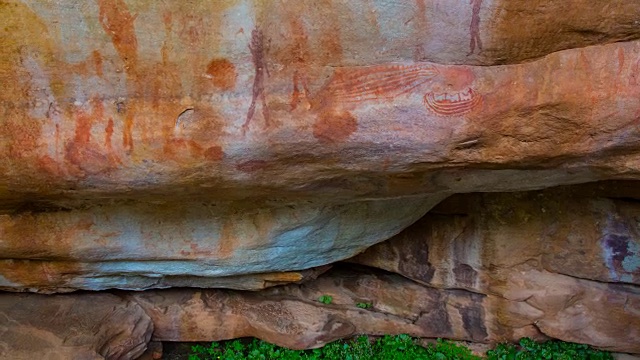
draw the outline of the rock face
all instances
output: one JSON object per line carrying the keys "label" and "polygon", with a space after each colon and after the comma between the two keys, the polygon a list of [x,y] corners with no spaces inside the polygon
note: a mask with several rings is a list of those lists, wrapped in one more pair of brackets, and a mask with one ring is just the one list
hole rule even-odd
{"label": "rock face", "polygon": [[[422,219],[389,241],[374,246],[350,261],[394,272],[404,276],[342,265],[315,280],[299,285],[288,285],[251,293],[226,290],[169,290],[129,294],[129,299],[140,304],[153,320],[156,327],[154,338],[160,341],[197,341],[229,339],[252,336],[292,348],[317,347],[334,340],[359,334],[384,334],[403,333],[430,338],[439,337],[483,343],[515,341],[524,336],[540,339],[553,338],[582,343],[613,351],[640,353],[640,281],[638,220],[640,213],[640,194],[635,183],[618,182],[521,193],[455,195],[438,206]],[[333,301],[328,306],[317,301],[321,295],[332,295]],[[359,303],[372,305],[367,309],[357,308]]]}
{"label": "rock face", "polygon": [[109,294],[57,295],[48,296],[33,294],[6,294],[0,294],[0,358],[20,360],[45,359],[107,359],[118,360],[135,359],[144,352],[153,332],[153,323],[139,305]]}
{"label": "rock face", "polygon": [[188,5],[141,0],[98,0],[90,2],[31,2],[1,1],[0,22],[6,25],[0,43],[0,82],[5,86],[0,96],[0,237],[0,287],[7,290],[52,292],[114,288],[133,289],[178,286],[264,288],[272,273],[296,272],[344,259],[398,233],[448,194],[478,191],[513,191],[607,179],[640,177],[639,126],[640,4],[621,0],[587,6],[585,2],[471,0],[467,2],[432,0],[370,2],[356,6],[350,1],[280,3],[247,0],[193,1]]}
{"label": "rock face", "polygon": [[425,285],[441,289],[464,289],[492,300],[485,311],[498,317],[495,337],[513,339],[511,327],[533,333],[539,332],[550,337],[619,351],[640,352],[640,242],[640,193],[635,182],[615,182],[606,184],[588,185],[534,192],[510,194],[479,194],[457,195],[447,200],[418,222],[390,241],[375,246],[350,261],[398,273]]}
{"label": "rock face", "polygon": [[[198,341],[228,339],[253,336],[287,347],[301,349],[317,347],[338,339],[364,333],[381,335],[385,334],[406,333],[416,336],[468,339],[478,342],[490,340],[484,318],[493,319],[493,315],[485,312],[486,297],[466,291],[455,290],[445,291],[420,285],[397,275],[389,274],[373,274],[351,269],[347,270],[334,270],[314,281],[299,285],[288,285],[255,292],[241,292],[230,290],[168,290],[131,293],[131,299],[138,302],[152,318],[156,327],[154,339],[162,341]],[[333,301],[328,305],[320,304],[317,299],[323,295],[332,295]],[[361,309],[356,306],[359,302],[373,305],[370,309]]]}
{"label": "rock face", "polygon": [[632,1],[612,1],[585,10],[585,2],[475,0],[453,4],[448,1],[385,2],[354,7],[350,1],[299,2],[295,5],[256,1],[193,2],[188,6],[147,1],[101,0],[79,4],[11,1],[1,2],[0,20],[6,25],[0,48],[1,114],[0,139],[0,247],[5,255],[0,265],[0,288],[11,290],[61,291],[112,288],[135,289],[175,286],[265,287],[263,278],[274,272],[294,272],[344,259],[399,232],[448,194],[477,191],[511,191],[613,178],[638,178],[640,41],[640,6]]}
{"label": "rock face", "polygon": [[[150,0],[38,1],[0,0],[0,291],[53,293],[87,290],[193,287],[256,290],[289,283],[298,283],[250,294],[225,290],[176,290],[128,296],[146,309],[158,325],[156,339],[192,340],[255,335],[293,347],[308,347],[357,332],[383,333],[393,329],[427,337],[441,336],[480,342],[511,340],[523,335],[555,337],[638,353],[639,214],[631,183],[626,183],[631,195],[609,196],[592,187],[570,196],[561,191],[518,195],[457,195],[391,242],[371,249],[353,261],[401,275],[336,272],[305,284],[330,266],[400,233],[444,199],[454,194],[526,191],[587,182],[640,179],[640,7],[638,1],[468,0],[363,1],[333,0],[279,2],[251,0],[161,2]],[[368,292],[376,293],[374,311],[363,311],[352,306]],[[336,293],[336,305],[320,308],[312,299],[323,291]],[[86,351],[105,356],[101,347],[86,346]],[[209,320],[196,324],[188,317],[196,314]],[[216,329],[222,319],[233,327]],[[24,297],[37,304],[41,297]]]}
{"label": "rock face", "polygon": [[324,205],[306,204],[260,209],[247,209],[225,204],[179,203],[144,205],[95,207],[85,210],[0,215],[0,251],[5,259],[0,259],[0,288],[8,290],[36,290],[42,292],[70,291],[77,289],[99,290],[108,288],[139,289],[178,286],[211,287],[226,287],[238,289],[257,289],[284,282],[297,282],[307,277],[303,272],[278,273],[324,265],[355,255],[370,246],[397,233],[416,220],[438,201],[430,197],[359,202],[340,205]]}
{"label": "rock face", "polygon": [[[354,200],[446,191],[517,190],[523,186],[509,181],[522,170],[530,187],[637,174],[638,65],[640,41],[628,41],[639,37],[640,4],[615,0],[584,10],[586,1],[500,1],[478,0],[453,4],[447,1],[382,2],[379,9],[372,3],[368,11],[347,1],[289,4],[255,1],[194,2],[189,6],[143,1],[101,0],[82,4],[3,2],[2,21],[8,29],[2,44],[3,122],[0,172],[2,200],[34,203],[40,208],[72,200],[177,198],[203,200],[272,198]],[[72,33],[85,40],[66,41]]]}

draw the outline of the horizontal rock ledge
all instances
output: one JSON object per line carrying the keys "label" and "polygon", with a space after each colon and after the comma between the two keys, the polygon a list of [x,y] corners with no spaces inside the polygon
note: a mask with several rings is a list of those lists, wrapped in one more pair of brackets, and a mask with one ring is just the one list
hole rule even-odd
{"label": "horizontal rock ledge", "polygon": [[[511,282],[509,291],[527,291],[531,299],[508,299],[499,294],[481,294],[453,288],[438,289],[421,285],[397,275],[367,270],[362,271],[334,270],[316,280],[300,285],[288,285],[250,293],[219,289],[191,290],[170,289],[128,294],[128,298],[142,306],[155,323],[154,339],[160,341],[215,341],[245,337],[256,337],[278,345],[296,349],[316,348],[335,340],[360,334],[380,335],[405,333],[417,337],[440,338],[487,343],[517,341],[522,337],[531,337],[541,340],[553,338],[590,344],[611,351],[640,353],[636,339],[640,318],[637,312],[627,312],[627,304],[636,304],[640,297],[637,292],[621,286],[608,286],[584,280],[578,280],[562,275],[521,268],[529,283]],[[572,298],[573,303],[565,308],[558,308],[558,297]],[[550,284],[558,284],[553,288],[554,296],[537,296],[547,290]],[[331,304],[322,304],[317,299],[323,295],[333,296]],[[370,309],[357,308],[358,303],[372,304]],[[616,316],[617,322],[608,322],[609,316]],[[582,306],[586,311],[577,313]]]}
{"label": "horizontal rock ledge", "polygon": [[0,357],[4,359],[21,360],[46,359],[95,359],[124,360],[135,359],[144,353],[154,330],[153,322],[139,305],[109,293],[63,295],[15,294],[0,293]]}
{"label": "horizontal rock ledge", "polygon": [[[97,55],[82,57],[74,66],[62,60],[66,54],[50,36],[31,41],[16,37],[1,54],[4,60],[0,80],[9,87],[0,95],[3,122],[0,134],[0,202],[9,210],[25,205],[54,207],[110,199],[152,201],[156,199],[229,200],[286,199],[293,202],[324,197],[339,202],[445,192],[510,191],[608,179],[639,179],[638,143],[640,42],[634,41],[559,51],[528,63],[500,66],[448,65],[398,58],[386,62],[336,65],[329,61],[300,64],[264,50],[272,30],[244,27],[244,35],[234,39],[232,50],[217,66],[234,71],[233,85],[220,87],[206,77],[207,66],[192,51],[182,57],[165,41],[165,60],[152,56],[150,48],[132,49],[111,43],[109,16],[127,16],[126,8],[108,9],[96,31],[100,34]],[[511,170],[531,181],[513,181]],[[134,36],[128,26],[121,35]],[[188,67],[192,56],[199,60]]]}
{"label": "horizontal rock ledge", "polygon": [[[258,289],[281,282],[297,282],[307,277],[298,271],[328,264],[351,257],[369,247],[398,233],[423,215],[442,199],[441,195],[389,200],[376,200],[337,205],[307,203],[268,208],[246,208],[228,204],[177,203],[120,205],[96,207],[80,210],[0,215],[0,288],[5,290],[51,292],[79,290],[100,290],[112,288],[135,290],[170,287],[227,287],[239,289]],[[272,273],[293,272],[288,275]]]}

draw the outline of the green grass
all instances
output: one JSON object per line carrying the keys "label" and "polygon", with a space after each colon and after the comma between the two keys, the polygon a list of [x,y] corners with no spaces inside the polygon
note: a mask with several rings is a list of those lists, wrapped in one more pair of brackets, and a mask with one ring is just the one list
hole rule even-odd
{"label": "green grass", "polygon": [[500,344],[495,349],[488,351],[487,356],[490,359],[505,360],[536,360],[540,359],[565,360],[608,360],[613,359],[612,355],[608,352],[593,349],[586,345],[556,341],[551,341],[539,343],[527,338],[520,339],[519,346],[508,344]]}
{"label": "green grass", "polygon": [[[386,336],[371,342],[367,336],[361,336],[351,341],[336,341],[318,349],[301,351],[287,349],[255,339],[249,343],[238,340],[221,343],[213,342],[209,347],[198,345],[192,347],[192,352],[189,356],[189,360],[219,359],[226,360],[238,360],[242,359],[257,360],[296,360],[300,359],[309,360],[392,360],[427,359],[444,360],[448,359],[469,360],[483,359],[472,354],[468,348],[443,340],[439,340],[434,344],[424,347],[417,344],[416,340],[406,335]],[[492,360],[525,360],[542,359],[565,360],[581,359],[590,360],[613,359],[610,353],[592,349],[585,345],[553,341],[538,343],[526,338],[520,341],[519,345],[501,344],[494,349],[489,351],[486,358]]]}
{"label": "green grass", "polygon": [[371,303],[359,302],[356,305],[356,307],[363,309],[369,309],[373,306],[372,305]]}

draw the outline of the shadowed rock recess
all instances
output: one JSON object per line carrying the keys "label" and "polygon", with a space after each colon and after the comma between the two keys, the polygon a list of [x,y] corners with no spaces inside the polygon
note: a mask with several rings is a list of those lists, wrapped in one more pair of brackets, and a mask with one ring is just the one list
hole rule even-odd
{"label": "shadowed rock recess", "polygon": [[[408,334],[489,343],[527,336],[581,342],[617,352],[640,352],[640,2],[623,0],[494,0],[318,1],[198,0],[161,2],[150,0],[32,1],[0,0],[0,291],[0,359],[62,358],[133,359],[143,354],[149,341],[204,341],[253,336],[293,348],[310,348],[356,334]],[[334,296],[331,305],[316,301],[322,295]]]}

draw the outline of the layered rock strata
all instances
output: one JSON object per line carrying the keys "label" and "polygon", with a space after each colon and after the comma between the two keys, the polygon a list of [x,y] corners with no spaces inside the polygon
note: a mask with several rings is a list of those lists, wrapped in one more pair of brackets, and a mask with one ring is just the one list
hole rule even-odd
{"label": "layered rock strata", "polygon": [[[254,336],[288,347],[299,348],[317,347],[336,339],[362,333],[371,334],[409,333],[414,336],[433,338],[437,337],[486,343],[517,340],[525,336],[541,339],[552,338],[587,344],[612,351],[640,353],[637,340],[640,336],[640,239],[637,221],[640,216],[640,194],[636,182],[614,182],[557,188],[538,192],[456,195],[444,201],[418,222],[390,240],[375,246],[349,261],[395,273],[384,273],[368,268],[354,268],[344,265],[311,282],[274,288],[255,293],[220,290],[189,291],[179,290],[148,292],[130,295],[153,317],[157,329],[154,336],[162,341],[227,339]],[[324,295],[333,296],[332,304],[322,304],[317,299]],[[369,304],[369,309],[358,308],[358,304]]]}
{"label": "layered rock strata", "polygon": [[639,175],[640,53],[638,4],[617,0],[585,9],[583,2],[473,0],[454,4],[448,1],[383,2],[354,7],[351,1],[298,2],[294,5],[257,1],[189,2],[190,6],[149,1],[100,0],[95,2],[24,2],[13,0],[1,2],[0,20],[5,26],[0,46],[0,80],[5,87],[0,94],[0,285],[4,290],[54,292],[113,288],[132,289],[178,286],[264,288],[276,273],[293,272],[280,278],[301,279],[300,271],[346,258],[399,232],[448,194],[479,191],[514,191],[606,179],[637,179]]}
{"label": "layered rock strata", "polygon": [[[541,340],[552,338],[588,344],[611,351],[640,353],[637,340],[640,335],[639,240],[640,192],[635,182],[609,182],[557,188],[536,192],[456,195],[444,201],[413,225],[388,241],[379,244],[312,280],[252,292],[220,289],[176,289],[139,292],[118,292],[119,302],[144,311],[154,325],[153,339],[157,341],[212,341],[254,336],[286,347],[301,349],[318,347],[335,340],[363,333],[374,335],[405,333],[424,338],[444,338],[488,344],[505,341],[515,341],[525,336]],[[82,315],[86,301],[102,302],[93,295],[79,294],[49,296],[5,293],[2,298],[5,314],[16,313],[10,306],[37,307],[44,299],[66,299]],[[40,307],[39,316],[67,323],[75,319],[65,311],[58,318],[59,307]],[[15,353],[18,342],[8,341],[4,346]],[[319,297],[332,296],[331,304],[320,303]],[[7,332],[13,320],[1,322]],[[106,295],[109,305],[116,296]],[[39,325],[44,329],[50,326],[46,322]]]}
{"label": "layered rock strata", "polygon": [[[362,1],[334,0],[282,2],[247,0],[160,2],[148,0],[44,1],[0,0],[0,290],[48,293],[112,289],[139,290],[182,286],[255,290],[295,282],[256,293],[209,289],[157,291],[123,296],[145,308],[157,326],[155,337],[161,340],[209,340],[254,335],[292,347],[312,347],[359,332],[406,332],[419,336],[490,342],[513,339],[526,335],[582,342],[615,350],[637,352],[639,253],[635,185],[620,183],[625,193],[587,188],[516,195],[456,195],[390,242],[373,248],[353,261],[398,274],[336,271],[312,281],[332,263],[347,259],[401,232],[446,197],[458,193],[524,191],[600,180],[640,180],[640,3],[631,1],[469,0]],[[44,345],[56,348],[72,338],[76,350],[90,357],[133,358],[146,341],[151,327],[122,331],[136,339],[131,345],[104,339],[96,328],[121,329],[91,320],[76,330],[42,318]],[[21,324],[29,323],[26,309],[42,308],[41,314],[57,314],[42,297],[2,294],[0,329],[17,341],[1,345],[7,356],[24,357]],[[137,306],[110,296],[80,294],[51,298],[65,314],[87,310],[87,301],[108,304],[133,315],[121,324],[148,324]],[[333,306],[320,306],[313,298],[324,292],[336,295]],[[374,305],[368,312],[352,305],[362,299]],[[95,334],[78,340],[69,330]],[[220,320],[233,325],[221,330]]]}
{"label": "layered rock strata", "polygon": [[154,330],[152,321],[139,305],[107,293],[95,294],[55,295],[20,294],[0,293],[0,358],[16,360],[51,359],[99,359],[120,360],[135,359],[144,353]]}

